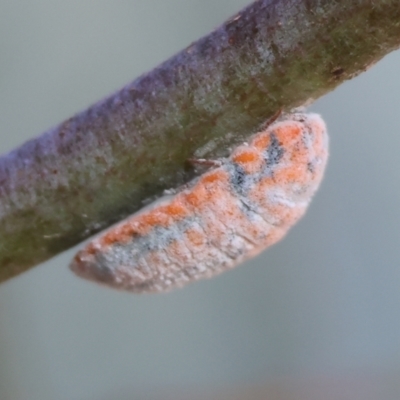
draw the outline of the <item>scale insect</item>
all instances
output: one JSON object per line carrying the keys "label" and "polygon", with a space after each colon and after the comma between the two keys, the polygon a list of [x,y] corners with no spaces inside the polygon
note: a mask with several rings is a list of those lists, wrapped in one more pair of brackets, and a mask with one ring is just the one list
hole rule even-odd
{"label": "scale insect", "polygon": [[328,156],[328,138],[325,123],[319,115],[311,113],[291,113],[285,115],[252,137],[249,142],[236,148],[228,158],[215,167],[194,180],[183,190],[172,197],[126,219],[93,240],[77,254],[71,264],[71,269],[81,277],[112,287],[138,293],[147,292],[164,292],[203,278],[208,278],[227,270],[258,254],[281,239],[305,212],[322,179]]}

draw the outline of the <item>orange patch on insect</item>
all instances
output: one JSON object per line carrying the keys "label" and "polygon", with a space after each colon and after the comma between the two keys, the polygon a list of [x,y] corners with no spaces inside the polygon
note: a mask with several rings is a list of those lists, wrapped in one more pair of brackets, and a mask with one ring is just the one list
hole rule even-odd
{"label": "orange patch on insect", "polygon": [[240,165],[243,169],[245,173],[250,174],[258,172],[261,169],[263,161],[262,155],[256,148],[252,147],[244,146],[240,146],[231,157],[232,161]]}
{"label": "orange patch on insect", "polygon": [[147,212],[143,214],[138,217],[138,226],[142,234],[146,234],[149,229],[148,228],[152,229],[156,226],[167,226],[170,222],[171,218],[169,214],[165,212],[165,208],[163,207],[161,208],[157,208],[153,210]]}
{"label": "orange patch on insect", "polygon": [[251,146],[253,146],[261,152],[265,150],[270,144],[271,143],[271,139],[270,134],[272,133],[269,130],[261,132],[259,134],[255,136],[251,142]]}
{"label": "orange patch on insect", "polygon": [[180,201],[176,200],[171,203],[164,205],[160,205],[157,207],[148,211],[138,215],[135,222],[135,226],[138,233],[142,235],[148,234],[150,230],[154,229],[154,227],[166,227],[185,217],[189,214],[189,211]]}
{"label": "orange patch on insect", "polygon": [[161,210],[170,216],[175,219],[181,219],[185,217],[189,214],[189,212],[186,207],[184,207],[182,203],[176,200],[170,204],[167,205],[161,208]]}
{"label": "orange patch on insect", "polygon": [[139,234],[137,227],[131,223],[135,221],[131,218],[123,223],[116,226],[115,229],[111,230],[104,235],[100,240],[101,244],[107,246],[111,245],[115,243],[124,242],[130,241],[135,235]]}
{"label": "orange patch on insect", "polygon": [[201,185],[205,185],[216,182],[221,182],[227,179],[228,175],[225,171],[221,169],[217,169],[217,170],[207,173],[202,177],[200,178],[199,183]]}
{"label": "orange patch on insect", "polygon": [[295,167],[290,167],[284,168],[279,170],[274,173],[273,178],[277,185],[286,185],[296,183],[304,183],[308,179],[307,172],[307,165],[300,164]]}
{"label": "orange patch on insect", "polygon": [[277,138],[281,143],[282,146],[287,149],[291,147],[294,143],[298,141],[302,134],[303,129],[300,123],[296,121],[291,123],[287,122],[277,126],[274,130],[274,132]]}
{"label": "orange patch on insect", "polygon": [[222,188],[222,192],[226,191],[228,187],[229,183],[229,177],[227,172],[218,170],[208,173],[203,176],[199,180],[191,189],[186,191],[181,194],[182,200],[188,207],[188,208],[195,209],[201,208],[217,198]]}

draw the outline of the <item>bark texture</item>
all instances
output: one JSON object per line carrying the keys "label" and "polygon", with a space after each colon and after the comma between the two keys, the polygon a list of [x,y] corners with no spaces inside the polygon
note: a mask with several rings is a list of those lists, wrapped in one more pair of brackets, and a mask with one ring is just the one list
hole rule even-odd
{"label": "bark texture", "polygon": [[212,158],[225,155],[228,149],[256,131],[262,122],[280,108],[289,109],[309,102],[328,92],[344,81],[355,76],[400,45],[400,9],[398,0],[260,0],[253,3],[207,36],[194,43],[152,71],[138,78],[119,91],[22,146],[0,159],[0,281],[7,279],[65,250],[105,227],[139,209],[145,200],[161,194],[163,190],[181,185],[193,175],[185,161],[194,157]]}

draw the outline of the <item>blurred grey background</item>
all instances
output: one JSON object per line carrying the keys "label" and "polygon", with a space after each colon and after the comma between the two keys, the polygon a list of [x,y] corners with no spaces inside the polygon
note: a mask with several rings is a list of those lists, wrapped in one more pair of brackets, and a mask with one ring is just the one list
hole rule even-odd
{"label": "blurred grey background", "polygon": [[[314,104],[311,109],[324,115],[330,132],[331,156],[325,180],[307,215],[291,232],[286,239],[253,261],[215,279],[195,284],[170,294],[137,296],[105,289],[74,277],[67,266],[76,249],[67,252],[7,283],[0,286],[0,400],[64,400],[222,398],[225,389],[232,392],[227,398],[263,398],[276,399],[398,399],[400,370],[400,108],[400,51],[388,56],[367,72],[340,87]],[[5,152],[63,120],[137,77],[209,31],[247,4],[248,0],[67,0],[0,0],[0,152]],[[239,395],[244,388],[252,388],[247,394]]]}

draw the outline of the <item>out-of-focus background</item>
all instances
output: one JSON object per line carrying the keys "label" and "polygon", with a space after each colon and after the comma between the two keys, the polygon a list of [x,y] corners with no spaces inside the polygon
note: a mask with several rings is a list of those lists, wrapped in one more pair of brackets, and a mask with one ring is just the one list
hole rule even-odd
{"label": "out-of-focus background", "polygon": [[[325,180],[306,216],[283,241],[253,261],[215,279],[195,284],[167,295],[131,295],[102,288],[72,276],[67,266],[76,248],[0,286],[0,400],[25,400],[232,399],[312,400],[327,399],[398,400],[400,393],[400,122],[400,52],[389,55],[370,70],[316,102],[311,108],[324,116],[330,131],[331,156]],[[209,31],[247,4],[247,0],[135,0],[60,1],[0,0],[0,152],[5,152],[58,123],[145,72]]]}

